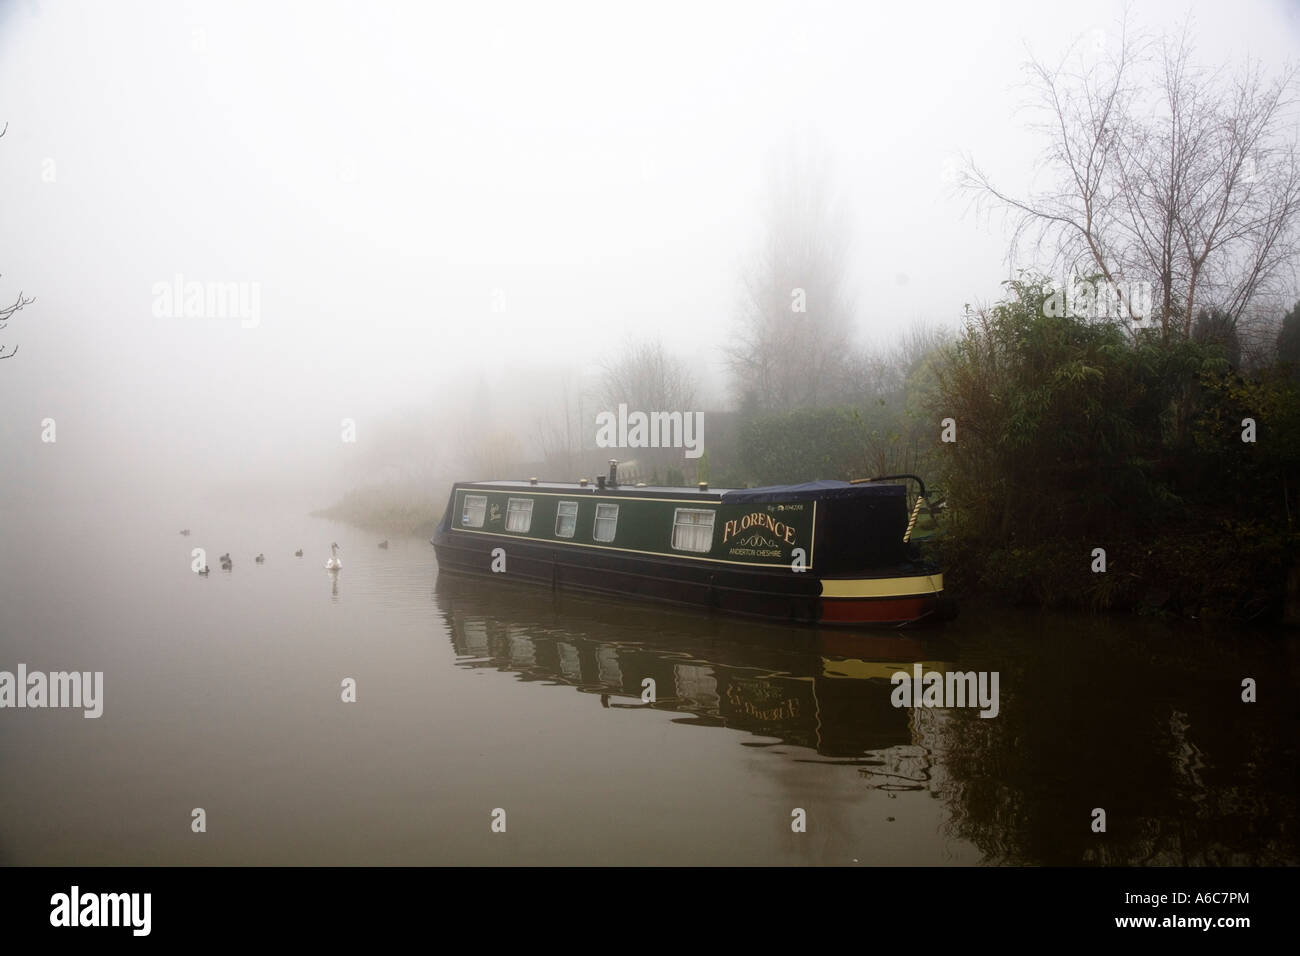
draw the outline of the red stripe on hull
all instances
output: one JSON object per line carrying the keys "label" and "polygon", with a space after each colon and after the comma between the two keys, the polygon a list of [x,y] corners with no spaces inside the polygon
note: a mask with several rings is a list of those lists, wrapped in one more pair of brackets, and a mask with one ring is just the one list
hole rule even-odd
{"label": "red stripe on hull", "polygon": [[927,603],[933,600],[929,595],[912,597],[879,599],[842,599],[822,598],[821,621],[828,623],[897,623],[918,620],[929,610]]}

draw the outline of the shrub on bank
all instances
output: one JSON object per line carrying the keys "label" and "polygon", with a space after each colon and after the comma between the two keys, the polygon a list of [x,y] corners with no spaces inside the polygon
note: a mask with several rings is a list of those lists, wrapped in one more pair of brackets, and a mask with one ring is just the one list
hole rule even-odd
{"label": "shrub on bank", "polygon": [[[1047,314],[1045,282],[1032,277],[1008,283],[1009,296],[991,309],[969,314],[963,333],[939,365],[939,386],[931,403],[932,418],[956,420],[957,441],[942,444],[942,481],[949,493],[949,535],[941,542],[951,578],[968,589],[1004,600],[1097,608],[1157,607],[1191,614],[1253,619],[1280,612],[1298,537],[1293,533],[1300,451],[1300,394],[1293,377],[1269,368],[1247,377],[1232,368],[1219,344],[1160,337],[1156,330],[1131,331],[1118,323]],[[1106,572],[1094,572],[1093,548],[1106,549]]]}

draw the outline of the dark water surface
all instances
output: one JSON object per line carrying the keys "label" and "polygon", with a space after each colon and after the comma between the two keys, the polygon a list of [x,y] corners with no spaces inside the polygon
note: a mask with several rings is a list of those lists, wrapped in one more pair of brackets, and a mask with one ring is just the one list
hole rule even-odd
{"label": "dark water surface", "polygon": [[[0,862],[10,864],[954,864],[999,863],[1296,864],[1298,673],[1294,639],[1281,634],[1236,634],[1181,624],[970,608],[946,629],[915,636],[794,629],[516,587],[504,582],[441,578],[428,542],[402,539],[380,551],[377,536],[309,517],[210,512],[201,517],[88,510],[82,518],[46,523],[8,514],[0,558],[0,669],[104,671],[104,716],[89,721],[78,711],[0,709]],[[931,669],[999,672],[1000,714],[983,720],[974,709],[895,709],[888,675],[918,662]],[[335,578],[322,569],[331,540],[340,542],[345,567]],[[190,572],[190,548],[207,547],[210,578]],[[1241,703],[1242,678],[1259,681],[1259,704]],[[207,833],[190,832],[194,807],[207,811]],[[357,703],[340,701],[343,679],[356,679]],[[807,833],[790,831],[794,808],[807,811]],[[1091,832],[1096,807],[1107,811],[1107,833]],[[506,810],[506,833],[491,832],[493,809]],[[656,703],[642,704],[643,679],[654,680]],[[217,569],[223,550],[236,561],[229,575]]]}

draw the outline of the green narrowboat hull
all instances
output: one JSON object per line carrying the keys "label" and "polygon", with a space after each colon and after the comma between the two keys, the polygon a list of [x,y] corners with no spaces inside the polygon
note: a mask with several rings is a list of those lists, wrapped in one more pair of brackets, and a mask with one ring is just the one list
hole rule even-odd
{"label": "green narrowboat hull", "polygon": [[824,482],[767,489],[717,490],[495,481],[457,483],[433,541],[441,571],[482,575],[555,588],[646,599],[774,620],[821,624],[909,626],[950,617],[952,604],[944,599],[941,570],[921,560],[903,540],[908,520],[904,488],[895,485]]}

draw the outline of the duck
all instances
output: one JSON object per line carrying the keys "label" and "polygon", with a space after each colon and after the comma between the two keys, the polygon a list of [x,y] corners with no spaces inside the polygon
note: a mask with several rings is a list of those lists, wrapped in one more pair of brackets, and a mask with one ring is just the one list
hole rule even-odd
{"label": "duck", "polygon": [[387,539],[385,539],[378,544],[378,548],[383,549],[388,549],[389,543]]}
{"label": "duck", "polygon": [[205,564],[197,573],[201,576],[207,576],[210,572],[210,568]]}
{"label": "duck", "polygon": [[189,536],[191,533],[190,529],[184,529],[179,532],[181,536]]}
{"label": "duck", "polygon": [[228,553],[220,557],[221,566],[223,571],[231,571],[233,567],[233,563]]}
{"label": "duck", "polygon": [[259,564],[264,563],[265,559],[264,554],[260,553],[255,557],[255,562]]}
{"label": "duck", "polygon": [[303,556],[303,550],[300,548],[294,552],[294,556],[300,558]]}
{"label": "duck", "polygon": [[341,561],[337,556],[339,547],[336,543],[331,543],[331,549],[332,555],[325,565],[326,569],[334,571],[340,570],[342,566]]}

